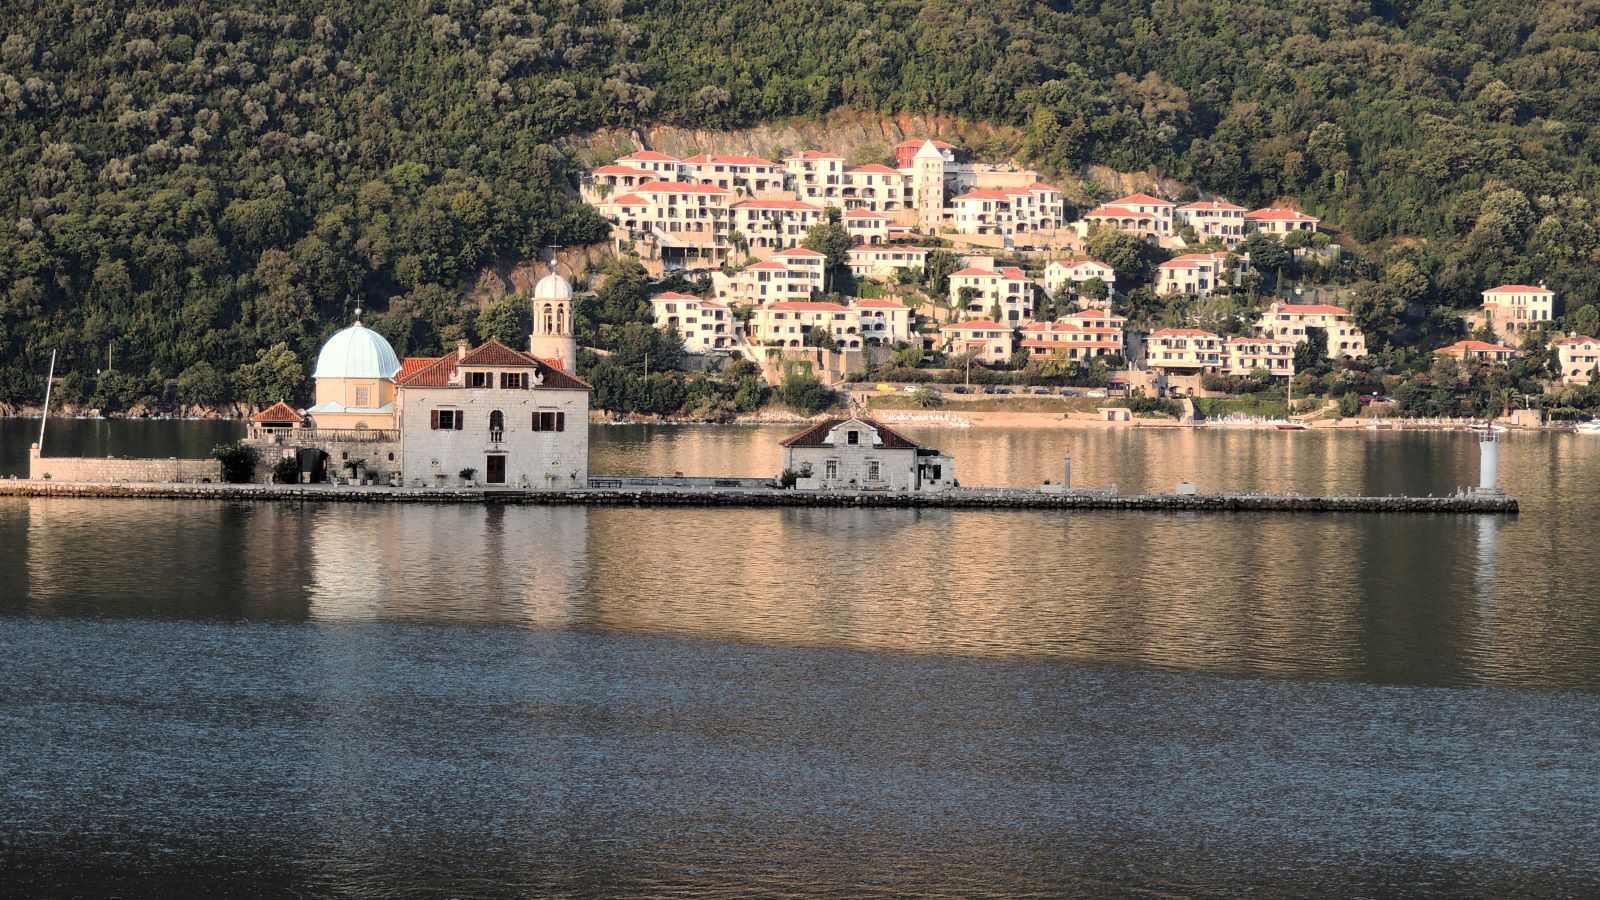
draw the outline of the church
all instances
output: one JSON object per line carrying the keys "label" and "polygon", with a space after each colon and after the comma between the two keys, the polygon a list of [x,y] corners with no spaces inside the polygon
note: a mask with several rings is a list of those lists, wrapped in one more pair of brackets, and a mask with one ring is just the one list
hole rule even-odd
{"label": "church", "polygon": [[536,283],[533,299],[533,327],[526,352],[492,340],[473,349],[464,342],[442,356],[398,358],[385,338],[359,321],[335,334],[321,349],[313,376],[316,403],[302,416],[281,402],[255,418],[251,438],[284,456],[314,448],[327,454],[326,467],[332,471],[358,457],[369,473],[406,487],[437,487],[462,483],[544,490],[573,490],[587,488],[589,385],[576,376],[577,347],[573,327],[573,288],[565,278],[551,273]]}

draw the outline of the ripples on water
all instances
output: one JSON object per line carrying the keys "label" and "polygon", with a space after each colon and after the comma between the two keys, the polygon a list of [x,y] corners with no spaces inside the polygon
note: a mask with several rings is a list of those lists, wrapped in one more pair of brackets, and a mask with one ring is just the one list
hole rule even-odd
{"label": "ripples on water", "polygon": [[[1600,832],[1600,575],[1590,564],[1600,440],[1512,436],[1502,466],[1525,511],[1516,519],[1415,516],[1193,516],[1101,513],[400,507],[0,500],[0,877],[32,893],[252,893],[881,894],[1591,894],[1600,889],[1593,835]],[[1165,490],[1188,478],[1205,488],[1444,493],[1476,477],[1471,435],[977,431],[914,432],[956,453],[964,483],[1031,484],[1053,476],[1070,448],[1078,483]],[[776,468],[776,429],[596,429],[595,471],[766,474]]]}

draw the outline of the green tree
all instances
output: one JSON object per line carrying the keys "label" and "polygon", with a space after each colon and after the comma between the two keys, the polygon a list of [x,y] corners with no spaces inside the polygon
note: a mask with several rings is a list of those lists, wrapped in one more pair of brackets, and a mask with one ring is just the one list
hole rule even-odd
{"label": "green tree", "polygon": [[830,206],[825,209],[822,220],[811,227],[800,246],[825,255],[826,274],[824,292],[832,291],[835,283],[841,280],[841,275],[848,277],[849,250],[854,247],[855,241],[842,222],[840,209]]}
{"label": "green tree", "polygon": [[1087,250],[1092,257],[1112,267],[1118,284],[1123,285],[1125,290],[1137,285],[1150,283],[1154,273],[1153,247],[1147,240],[1135,234],[1118,229],[1101,227],[1092,230],[1087,240]]}
{"label": "green tree", "polygon": [[476,320],[476,330],[481,341],[494,340],[513,348],[523,349],[532,330],[532,308],[530,298],[512,294],[493,300],[484,305]]}
{"label": "green tree", "polygon": [[306,380],[303,368],[296,354],[283,342],[259,351],[256,361],[240,368],[235,375],[239,394],[244,400],[259,406],[265,406],[280,400],[292,402],[303,395]]}

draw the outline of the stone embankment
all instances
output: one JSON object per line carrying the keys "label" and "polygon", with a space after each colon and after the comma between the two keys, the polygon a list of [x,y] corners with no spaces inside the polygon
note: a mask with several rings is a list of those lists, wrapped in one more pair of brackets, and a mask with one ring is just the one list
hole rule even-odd
{"label": "stone embankment", "polygon": [[380,487],[277,485],[69,483],[14,480],[0,482],[0,496],[79,498],[186,499],[304,503],[336,502],[695,507],[821,507],[915,509],[1065,509],[1188,512],[1237,512],[1517,514],[1518,500],[1507,495],[1467,493],[1441,497],[1380,497],[1253,494],[1160,494],[1128,495],[1099,491],[1056,493],[1016,489],[966,489],[930,494],[765,489],[645,488],[629,487],[553,492],[474,488],[412,489]]}

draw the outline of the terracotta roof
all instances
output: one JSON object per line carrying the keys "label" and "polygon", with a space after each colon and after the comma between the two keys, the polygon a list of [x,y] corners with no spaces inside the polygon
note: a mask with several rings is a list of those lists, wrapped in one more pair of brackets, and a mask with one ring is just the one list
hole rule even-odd
{"label": "terracotta roof", "polygon": [[440,357],[407,357],[402,362],[402,367],[395,377],[396,382],[403,381],[425,368],[438,361]]}
{"label": "terracotta roof", "polygon": [[702,299],[695,295],[669,291],[657,294],[651,296],[651,300],[665,299],[666,300],[690,300],[697,301]]}
{"label": "terracotta roof", "polygon": [[646,193],[657,192],[680,193],[727,194],[731,193],[726,189],[710,185],[694,184],[679,182],[657,180],[646,183],[635,188],[636,192]]}
{"label": "terracotta roof", "polygon": [[1217,201],[1203,201],[1189,204],[1178,208],[1187,211],[1242,211],[1243,207],[1237,206],[1229,203]]}
{"label": "terracotta roof", "polygon": [[1543,286],[1513,285],[1502,285],[1485,291],[1486,294],[1501,293],[1554,293],[1551,290]]}
{"label": "terracotta roof", "polygon": [[1340,316],[1349,315],[1348,310],[1340,306],[1323,304],[1298,304],[1274,303],[1272,309],[1278,313],[1293,314],[1324,315],[1333,315]]}
{"label": "terracotta roof", "polygon": [[1287,340],[1281,339],[1261,337],[1232,337],[1227,339],[1226,343],[1230,345],[1241,344],[1271,344],[1281,346],[1294,346],[1295,342]]}
{"label": "terracotta roof", "polygon": [[1151,219],[1156,217],[1152,214],[1140,212],[1117,206],[1101,206],[1086,214],[1090,217],[1105,217]]}
{"label": "terracotta roof", "polygon": [[928,248],[900,245],[870,245],[862,244],[851,248],[850,252],[882,252],[919,253],[925,255],[930,252]]}
{"label": "terracotta roof", "polygon": [[803,201],[780,199],[751,199],[739,201],[733,204],[733,208],[761,208],[820,211],[821,207]]}
{"label": "terracotta roof", "polygon": [[1164,328],[1151,333],[1151,337],[1172,336],[1177,336],[1218,338],[1218,335],[1210,332],[1198,329],[1180,328]]}
{"label": "terracotta roof", "polygon": [[841,155],[829,152],[813,150],[812,149],[789,155],[786,159],[844,159]]}
{"label": "terracotta roof", "polygon": [[407,358],[396,381],[402,387],[454,387],[452,380],[458,366],[489,366],[519,368],[534,368],[542,377],[542,384],[534,388],[591,390],[592,386],[586,382],[564,372],[545,361],[492,340],[470,352],[463,358],[454,353],[430,360],[413,371],[407,371],[413,360]]}
{"label": "terracotta roof", "polygon": [[856,209],[849,211],[845,214],[847,218],[861,218],[888,219],[886,215],[865,209]]}
{"label": "terracotta roof", "polygon": [[1027,186],[1027,190],[1031,192],[1049,191],[1054,192],[1059,192],[1059,188],[1040,182],[1035,182]]}
{"label": "terracotta roof", "polygon": [[851,421],[859,422],[877,432],[883,449],[922,449],[919,445],[909,440],[897,432],[873,419],[861,418],[848,419],[840,418],[830,418],[810,427],[805,430],[782,441],[780,445],[788,447],[828,447],[824,440],[830,432],[841,425]]}
{"label": "terracotta roof", "polygon": [[825,254],[802,247],[795,247],[772,254],[775,257],[825,258]]}
{"label": "terracotta roof", "polygon": [[1008,331],[1012,330],[1012,326],[995,322],[991,320],[981,319],[958,323],[949,324],[941,327],[941,331],[986,330],[1001,330]]}
{"label": "terracotta roof", "polygon": [[990,199],[991,200],[1009,200],[1008,194],[1002,190],[974,190],[953,198],[953,201]]}
{"label": "terracotta roof", "polygon": [[1161,205],[1168,206],[1173,206],[1170,202],[1161,199],[1144,193],[1138,193],[1133,195],[1129,195],[1113,201],[1108,205],[1117,206],[1125,204]]}
{"label": "terracotta roof", "polygon": [[864,308],[885,308],[910,309],[905,304],[895,300],[881,299],[874,298],[872,299],[859,299],[854,302],[853,306]]}
{"label": "terracotta roof", "polygon": [[646,170],[642,170],[618,164],[609,164],[593,170],[592,174],[627,174],[648,176],[654,174]]}
{"label": "terracotta roof", "polygon": [[1596,339],[1591,337],[1576,335],[1569,335],[1569,336],[1561,338],[1552,343],[1556,345],[1578,345],[1588,343],[1597,343]]}
{"label": "terracotta roof", "polygon": [[1085,265],[1092,265],[1107,269],[1112,268],[1108,265],[1093,259],[1083,258],[1070,258],[1068,259],[1058,260],[1052,261],[1052,264],[1058,264],[1064,267],[1070,268],[1074,268]]}
{"label": "terracotta roof", "polygon": [[1441,353],[1462,353],[1466,351],[1515,353],[1515,349],[1499,344],[1495,344],[1478,340],[1464,340],[1440,349],[1434,352]]}
{"label": "terracotta roof", "polygon": [[787,271],[787,267],[781,263],[768,260],[752,264],[746,267],[746,270],[760,269],[765,270],[770,270],[775,269]]}
{"label": "terracotta roof", "polygon": [[834,303],[828,302],[790,301],[781,301],[764,306],[765,309],[781,311],[842,312],[849,312],[849,307]]}
{"label": "terracotta roof", "polygon": [[1244,218],[1255,220],[1277,220],[1296,221],[1315,220],[1315,217],[1294,210],[1274,208],[1263,208],[1246,213]]}
{"label": "terracotta roof", "polygon": [[628,193],[603,202],[608,202],[615,205],[648,205],[647,201],[636,194]]}
{"label": "terracotta roof", "polygon": [[890,167],[879,164],[870,164],[861,166],[845,168],[847,172],[857,172],[877,174],[881,174],[900,175],[899,171]]}
{"label": "terracotta roof", "polygon": [[707,154],[703,153],[686,158],[682,162],[696,164],[717,163],[733,165],[745,165],[776,166],[773,162],[762,157],[756,156]]}
{"label": "terracotta roof", "polygon": [[677,158],[658,151],[646,150],[640,150],[619,158],[619,160],[661,161],[674,162],[679,162]]}
{"label": "terracotta roof", "polygon": [[252,421],[259,423],[274,423],[291,422],[297,424],[304,423],[305,416],[283,401],[279,401],[264,410],[252,416]]}
{"label": "terracotta roof", "polygon": [[1117,315],[1105,310],[1095,309],[1090,309],[1071,314],[1062,318],[1095,319],[1114,319],[1125,321],[1125,317]]}

